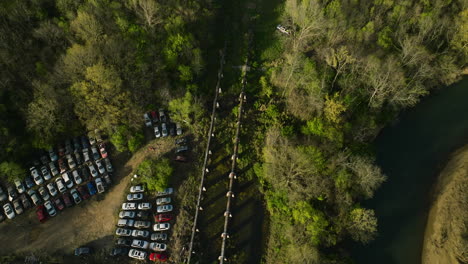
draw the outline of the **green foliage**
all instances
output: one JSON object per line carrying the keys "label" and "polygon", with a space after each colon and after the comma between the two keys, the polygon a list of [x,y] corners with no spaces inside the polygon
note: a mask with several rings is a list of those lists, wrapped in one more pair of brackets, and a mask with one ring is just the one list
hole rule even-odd
{"label": "green foliage", "polygon": [[27,173],[25,169],[23,168],[18,164],[14,162],[12,162],[4,161],[0,163],[0,175],[2,175],[2,177],[6,177],[6,180],[10,182],[11,184],[16,179],[24,179]]}
{"label": "green foliage", "polygon": [[137,151],[144,143],[144,136],[140,131],[129,137],[128,144],[128,150],[133,153]]}
{"label": "green foliage", "polygon": [[161,191],[169,187],[169,182],[171,178],[173,173],[173,169],[168,159],[164,158],[159,160],[155,160],[147,159],[140,163],[137,169],[136,173],[141,177],[141,181],[147,185],[149,191]]}
{"label": "green foliage", "polygon": [[120,152],[126,151],[128,150],[127,141],[126,139],[128,134],[128,127],[124,126],[125,125],[121,125],[116,128],[114,132],[110,134],[110,139],[111,143],[115,146],[116,150]]}
{"label": "green foliage", "polygon": [[386,49],[390,48],[393,45],[391,36],[392,32],[391,28],[388,26],[387,26],[381,30],[378,34],[378,39],[377,41],[378,45]]}

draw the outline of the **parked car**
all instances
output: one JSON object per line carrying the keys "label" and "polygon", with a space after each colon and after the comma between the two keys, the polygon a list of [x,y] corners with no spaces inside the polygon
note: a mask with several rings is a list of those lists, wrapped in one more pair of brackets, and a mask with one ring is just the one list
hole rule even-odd
{"label": "parked car", "polygon": [[171,202],[171,198],[169,197],[162,197],[164,198],[160,198],[156,199],[156,203],[157,205],[161,205],[170,204]]}
{"label": "parked car", "polygon": [[122,218],[135,218],[136,213],[133,211],[122,211],[119,213],[119,217]]}
{"label": "parked car", "polygon": [[158,224],[154,224],[153,229],[155,231],[162,231],[169,230],[170,228],[170,224],[168,223],[156,223]]}
{"label": "parked car", "polygon": [[110,256],[114,257],[121,256],[127,256],[129,252],[129,249],[127,248],[113,248],[110,253]]}
{"label": "parked car", "polygon": [[67,160],[68,166],[70,169],[74,169],[76,166],[76,164],[72,155],[70,154],[67,155]]}
{"label": "parked car", "polygon": [[50,196],[48,192],[44,186],[42,186],[38,189],[39,193],[44,201],[46,201],[50,199]]}
{"label": "parked car", "polygon": [[17,193],[15,188],[13,186],[9,186],[7,187],[8,197],[9,201],[12,201],[18,197],[18,193]]}
{"label": "parked car", "polygon": [[116,243],[116,245],[125,246],[131,246],[132,240],[127,238],[119,238]]}
{"label": "parked car", "polygon": [[22,214],[24,211],[20,201],[20,199],[15,199],[17,200],[13,200],[12,202],[14,210],[16,213],[18,215]]}
{"label": "parked car", "polygon": [[4,202],[3,201],[7,200],[7,196],[1,187],[0,188],[0,202]]}
{"label": "parked car", "polygon": [[183,162],[187,162],[187,158],[183,156],[178,155],[178,157],[177,155],[174,159],[174,161]]}
{"label": "parked car", "polygon": [[102,174],[106,172],[106,171],[100,160],[96,160],[96,162],[95,162],[97,166],[99,173]]}
{"label": "parked car", "polygon": [[75,183],[77,184],[75,185],[78,185],[82,183],[82,180],[77,170],[73,170],[72,173],[73,178]]}
{"label": "parked car", "polygon": [[42,166],[41,168],[41,172],[45,181],[47,181],[51,179],[52,177],[48,170],[46,166]]}
{"label": "parked car", "polygon": [[119,219],[117,225],[117,226],[122,227],[133,227],[135,222],[134,220],[130,219]]}
{"label": "parked car", "polygon": [[63,176],[61,176],[64,182],[65,186],[69,189],[71,189],[74,185],[74,184],[70,176],[70,173],[68,172],[66,172],[61,175]]}
{"label": "parked car", "polygon": [[92,137],[89,137],[89,142],[91,146],[95,145],[96,143],[96,139]]}
{"label": "parked car", "polygon": [[67,189],[62,179],[63,178],[57,178],[56,177],[55,182],[57,186],[58,191],[61,193],[65,193],[67,190]]}
{"label": "parked car", "polygon": [[143,198],[143,194],[141,193],[135,193],[131,194],[128,194],[127,196],[127,200],[130,201],[135,201],[142,200]]}
{"label": "parked car", "polygon": [[99,175],[94,166],[91,162],[88,166],[90,172],[93,178],[94,176],[94,178],[97,177]]}
{"label": "parked car", "polygon": [[176,131],[177,135],[182,135],[182,128],[180,124],[181,123],[176,123]]}
{"label": "parked car", "polygon": [[56,196],[58,193],[57,189],[55,187],[53,182],[51,182],[47,184],[47,188],[51,196]]}
{"label": "parked car", "polygon": [[108,158],[104,158],[105,167],[108,173],[109,171],[109,173],[113,172],[113,167],[111,163],[109,158],[107,157]]}
{"label": "parked car", "polygon": [[159,117],[161,122],[167,122],[167,116],[165,114],[164,109],[159,109]]}
{"label": "parked car", "polygon": [[27,190],[29,191],[27,192],[33,202],[35,206],[42,204],[42,200],[41,199],[38,195],[34,190],[30,189],[31,190]]}
{"label": "parked car", "polygon": [[154,251],[165,251],[167,249],[167,245],[163,243],[152,242],[149,246],[149,250],[150,249]]}
{"label": "parked car", "polygon": [[137,206],[137,204],[135,203],[123,203],[122,206],[122,210],[135,210]]}
{"label": "parked car", "polygon": [[105,148],[105,146],[102,142],[100,145],[99,143],[99,150],[102,158],[107,158],[108,154]]}
{"label": "parked car", "polygon": [[176,154],[187,151],[189,150],[188,146],[184,146],[186,145],[178,147],[177,147],[175,152]]}
{"label": "parked car", "polygon": [[178,139],[174,142],[178,145],[183,145],[187,143],[187,141],[188,141],[186,137],[183,137]]}
{"label": "parked car", "polygon": [[82,165],[83,164],[83,160],[81,156],[80,152],[76,152],[74,153],[74,157],[76,161],[76,162],[78,165]]}
{"label": "parked car", "polygon": [[85,200],[89,198],[90,196],[88,192],[87,193],[87,189],[86,187],[82,185],[83,186],[78,186],[77,189],[79,193],[83,200]]}
{"label": "parked car", "polygon": [[166,123],[161,123],[161,127],[162,137],[167,137],[168,135],[167,127]]}
{"label": "parked car", "polygon": [[90,157],[88,148],[84,148],[82,151],[83,157],[84,162],[86,163],[90,161]]}
{"label": "parked car", "polygon": [[18,179],[17,178],[14,182],[14,183],[19,194],[21,194],[25,192],[26,190],[26,188],[22,181]]}
{"label": "parked car", "polygon": [[62,196],[62,198],[66,207],[70,207],[74,205],[73,204],[69,194],[68,193],[64,193]]}
{"label": "parked car", "polygon": [[134,226],[136,228],[149,228],[151,226],[151,222],[147,221],[143,221],[139,220],[137,221],[135,221]]}
{"label": "parked car", "polygon": [[139,203],[138,205],[138,209],[141,210],[150,210],[152,207],[150,203]]}
{"label": "parked car", "polygon": [[82,200],[78,193],[76,189],[75,188],[71,190],[70,193],[76,205],[77,204],[81,203]]}
{"label": "parked car", "polygon": [[112,183],[110,176],[110,174],[106,173],[104,173],[102,177],[103,178],[106,185],[106,186],[110,186]]}
{"label": "parked car", "polygon": [[140,260],[145,260],[147,258],[147,254],[146,252],[134,249],[130,249],[129,253],[128,254],[129,257],[132,258]]}
{"label": "parked car", "polygon": [[163,262],[167,261],[168,257],[166,254],[160,253],[151,253],[149,257],[149,260],[152,261],[156,261]]}
{"label": "parked car", "polygon": [[143,230],[133,230],[131,235],[134,237],[140,237],[147,238],[149,235],[149,231]]}
{"label": "parked car", "polygon": [[158,125],[157,124],[154,128],[154,133],[156,138],[160,138],[161,137],[161,133]]}
{"label": "parked car", "polygon": [[49,149],[48,151],[49,157],[52,162],[54,162],[58,160],[58,156],[57,155],[53,149]]}
{"label": "parked car", "polygon": [[58,148],[58,155],[59,159],[65,156],[65,149],[63,145],[59,145]]}
{"label": "parked car", "polygon": [[100,155],[96,147],[94,146],[92,146],[91,149],[92,154],[93,158],[95,161],[99,159],[100,157]]}
{"label": "parked car", "polygon": [[100,179],[99,177],[95,179],[95,183],[98,191],[98,193],[103,193],[105,190],[101,177]]}
{"label": "parked car", "polygon": [[[27,188],[29,189],[35,186],[35,184],[31,176],[26,176],[25,179],[25,183]],[[1,198],[0,200],[1,202]]]}
{"label": "parked car", "polygon": [[30,201],[27,197],[25,193],[23,194],[18,198],[21,200],[21,201],[24,208],[24,209],[28,209],[32,207],[32,205]]}
{"label": "parked car", "polygon": [[67,171],[67,169],[68,169],[66,164],[65,163],[64,159],[60,159],[58,160],[58,164],[60,172],[61,173],[63,173]]}
{"label": "parked car", "polygon": [[89,255],[93,253],[93,252],[92,248],[88,247],[82,247],[75,249],[74,254],[76,256],[80,256]]}
{"label": "parked car", "polygon": [[56,215],[56,211],[54,206],[53,205],[50,201],[46,201],[44,204],[44,208],[45,208],[48,214],[48,215],[52,217]]}
{"label": "parked car", "polygon": [[12,205],[9,203],[7,203],[3,205],[3,208],[4,212],[8,219],[13,219],[15,216],[15,211],[14,213]]}
{"label": "parked car", "polygon": [[157,193],[156,195],[157,197],[169,195],[173,194],[174,191],[173,188],[166,188],[166,189],[162,191]]}
{"label": "parked car", "polygon": [[175,125],[172,123],[168,123],[169,130],[169,134],[172,136],[175,136],[176,135],[175,130]]}
{"label": "parked car", "polygon": [[31,167],[30,169],[31,175],[32,176],[34,181],[36,185],[41,185],[44,181],[42,177],[40,176],[38,171],[35,167]]}
{"label": "parked car", "polygon": [[87,185],[88,191],[91,196],[96,194],[97,191],[92,182],[88,182]]}
{"label": "parked car", "polygon": [[143,192],[145,191],[145,187],[142,185],[135,185],[137,186],[133,186],[130,188],[130,192],[132,193],[136,193]]}
{"label": "parked car", "polygon": [[145,113],[144,116],[143,114],[144,120],[146,127],[151,127],[152,125],[151,119],[150,118],[148,114],[149,113]]}
{"label": "parked car", "polygon": [[121,236],[131,236],[132,234],[132,230],[123,228],[117,228],[116,231],[116,235]]}
{"label": "parked car", "polygon": [[156,233],[151,234],[151,239],[152,241],[167,240],[167,235],[166,233],[158,232]]}
{"label": "parked car", "polygon": [[173,219],[173,215],[169,214],[158,214],[154,216],[155,223],[156,222],[165,222],[169,221]]}
{"label": "parked car", "polygon": [[150,112],[151,118],[154,124],[157,124],[155,123],[159,122],[159,118],[157,113],[156,111],[152,111]]}
{"label": "parked car", "polygon": [[171,205],[161,205],[163,206],[158,206],[157,208],[157,212],[160,213],[171,212],[173,210],[173,206]]}
{"label": "parked car", "polygon": [[47,217],[44,206],[43,205],[39,205],[41,206],[38,206],[36,210],[36,214],[38,219],[41,223],[45,222],[47,219]]}
{"label": "parked car", "polygon": [[60,211],[62,211],[65,207],[65,205],[64,204],[60,198],[57,198],[53,200],[55,207]]}
{"label": "parked car", "polygon": [[145,249],[147,249],[149,244],[147,241],[135,239],[132,242],[131,247]]}
{"label": "parked car", "polygon": [[80,138],[81,140],[82,149],[85,149],[90,147],[89,141],[87,137],[85,136],[83,136]]}
{"label": "parked car", "polygon": [[83,180],[86,181],[87,181],[91,179],[91,175],[88,168],[89,167],[83,166],[80,169],[81,175]]}
{"label": "parked car", "polygon": [[50,162],[49,165],[50,170],[53,177],[54,177],[60,174],[59,170],[56,168],[58,167],[56,167],[54,162]]}

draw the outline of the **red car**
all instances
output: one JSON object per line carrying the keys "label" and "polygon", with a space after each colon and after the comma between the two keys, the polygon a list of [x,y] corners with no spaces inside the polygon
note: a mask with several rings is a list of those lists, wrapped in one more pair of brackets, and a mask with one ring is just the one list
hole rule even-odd
{"label": "red car", "polygon": [[43,205],[39,205],[41,206],[38,206],[36,210],[36,214],[38,218],[38,220],[42,223],[44,223],[47,219],[47,215],[45,211],[45,209]]}
{"label": "red car", "polygon": [[157,123],[159,120],[159,119],[158,115],[156,111],[152,111],[150,112],[151,116],[151,117],[153,121],[153,123]]}
{"label": "red car", "polygon": [[149,257],[149,260],[152,261],[158,261],[163,262],[167,261],[168,257],[166,254],[162,253],[151,253]]}
{"label": "red car", "polygon": [[54,200],[54,204],[56,208],[60,211],[62,211],[65,207],[63,203],[60,198],[58,198]]}
{"label": "red car", "polygon": [[87,190],[84,186],[79,186],[77,189],[80,195],[83,199],[84,200],[88,199],[90,196]]}
{"label": "red car", "polygon": [[73,204],[70,197],[68,193],[66,193],[62,195],[62,198],[66,206],[66,207],[70,207],[74,205]]}
{"label": "red car", "polygon": [[99,149],[101,156],[103,159],[106,158],[107,158],[108,154],[105,148],[105,146],[102,142],[100,145],[99,143]]}
{"label": "red car", "polygon": [[169,214],[158,214],[154,216],[155,221],[158,222],[165,222],[169,221],[173,219],[173,215]]}

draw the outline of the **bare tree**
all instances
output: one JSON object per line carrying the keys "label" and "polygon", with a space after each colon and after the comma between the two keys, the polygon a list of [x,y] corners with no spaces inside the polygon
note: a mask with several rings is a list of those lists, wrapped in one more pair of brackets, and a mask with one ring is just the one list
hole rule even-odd
{"label": "bare tree", "polygon": [[159,4],[154,0],[130,0],[130,4],[138,16],[144,23],[148,28],[152,28],[156,25],[162,22],[161,18],[158,15],[160,8]]}

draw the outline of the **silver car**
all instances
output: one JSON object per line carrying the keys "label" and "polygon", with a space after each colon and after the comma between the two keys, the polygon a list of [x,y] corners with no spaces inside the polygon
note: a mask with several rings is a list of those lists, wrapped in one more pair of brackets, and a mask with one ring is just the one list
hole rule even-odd
{"label": "silver car", "polygon": [[52,217],[56,215],[56,210],[54,206],[51,201],[46,201],[44,204],[44,206],[48,214],[48,215]]}
{"label": "silver car", "polygon": [[160,138],[161,137],[161,133],[158,126],[156,125],[154,128],[154,133],[156,138]]}
{"label": "silver car", "polygon": [[147,241],[135,239],[132,242],[131,247],[137,248],[146,249],[148,248],[149,244]]}
{"label": "silver car", "polygon": [[140,237],[147,238],[149,235],[149,231],[143,230],[133,230],[131,235],[134,237]]}
{"label": "silver car", "polygon": [[31,167],[30,169],[31,175],[32,176],[34,181],[36,184],[37,185],[41,185],[44,181],[42,177],[40,176],[38,171],[35,167]]}
{"label": "silver car", "polygon": [[164,198],[160,198],[156,199],[156,203],[157,205],[161,205],[170,204],[171,202],[171,198],[169,197],[162,197]]}
{"label": "silver car", "polygon": [[151,240],[155,241],[162,240],[167,240],[167,235],[168,234],[164,233],[158,232],[160,233],[155,233],[151,234]]}
{"label": "silver car", "polygon": [[163,243],[160,243],[152,242],[149,246],[150,249],[154,251],[165,251],[167,249],[167,245]]}
{"label": "silver car", "polygon": [[41,169],[42,174],[44,178],[46,181],[51,179],[52,176],[51,175],[48,170],[46,166],[42,166]]}
{"label": "silver car", "polygon": [[173,206],[171,205],[161,205],[163,206],[159,206],[157,207],[157,211],[158,213],[171,212],[173,210]]}
{"label": "silver car", "polygon": [[15,216],[15,211],[14,213],[13,208],[11,204],[9,203],[7,203],[3,205],[3,209],[8,219],[13,219]]}
{"label": "silver car", "polygon": [[13,207],[16,213],[17,214],[19,215],[23,213],[23,208],[19,199],[17,199],[12,202],[13,203]]}
{"label": "silver car", "polygon": [[14,183],[19,194],[21,194],[25,192],[26,190],[26,189],[24,185],[21,180],[17,179],[14,182]]}
{"label": "silver car", "polygon": [[49,182],[51,183],[47,184],[47,188],[49,192],[51,195],[52,196],[56,196],[58,193],[57,189],[55,187],[53,182]]}
{"label": "silver car", "polygon": [[50,170],[53,177],[57,176],[58,174],[59,176],[59,172],[57,168],[58,167],[56,167],[54,162],[50,162],[49,165]]}
{"label": "silver car", "polygon": [[127,196],[127,200],[129,201],[133,201],[142,200],[143,198],[143,194],[141,193],[136,193],[132,194],[128,194]]}
{"label": "silver car", "polygon": [[168,223],[156,223],[158,224],[154,224],[153,229],[155,231],[162,231],[169,230],[170,228],[170,224]]}
{"label": "silver car", "polygon": [[167,137],[168,135],[167,127],[166,123],[162,123],[161,126],[162,130],[161,128],[162,132],[162,137]]}
{"label": "silver car", "polygon": [[100,174],[104,174],[106,171],[103,165],[102,164],[101,160],[96,160],[96,162],[95,162],[97,166],[98,170]]}
{"label": "silver car", "polygon": [[116,235],[121,236],[131,236],[132,234],[132,230],[123,228],[117,228],[116,231]]}
{"label": "silver car", "polygon": [[57,178],[56,180],[55,178],[55,182],[60,193],[64,193],[68,190],[67,189],[64,184],[61,178]]}

